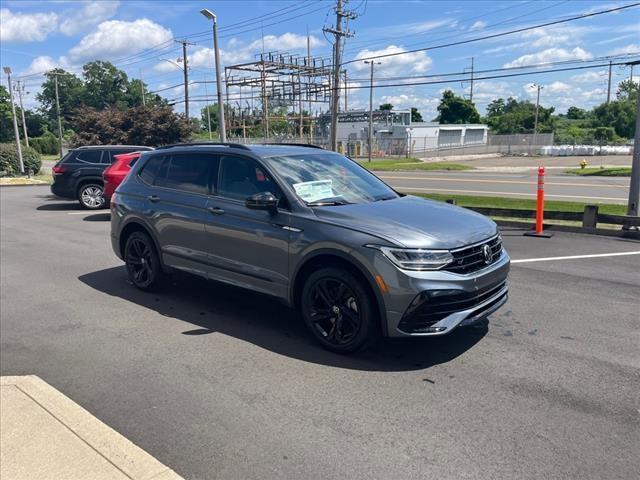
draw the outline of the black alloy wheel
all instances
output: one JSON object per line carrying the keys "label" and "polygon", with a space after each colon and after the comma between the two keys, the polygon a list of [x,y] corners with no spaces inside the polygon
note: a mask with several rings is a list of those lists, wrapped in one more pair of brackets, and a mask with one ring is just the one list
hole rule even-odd
{"label": "black alloy wheel", "polygon": [[162,279],[161,265],[153,243],[150,237],[146,234],[142,232],[135,232],[130,235],[126,242],[124,255],[128,276],[131,282],[138,288],[142,290],[152,290],[158,287]]}
{"label": "black alloy wheel", "polygon": [[313,273],[308,279],[303,290],[302,305],[303,315],[305,322],[315,338],[327,349],[340,353],[346,353],[358,350],[366,346],[373,337],[376,329],[376,316],[371,295],[361,281],[345,270],[333,268],[323,268]]}

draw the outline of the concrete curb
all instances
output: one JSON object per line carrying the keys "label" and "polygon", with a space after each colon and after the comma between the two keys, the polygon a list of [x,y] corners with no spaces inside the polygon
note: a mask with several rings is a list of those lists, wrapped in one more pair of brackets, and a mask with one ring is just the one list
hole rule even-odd
{"label": "concrete curb", "polygon": [[[45,411],[52,417],[51,422],[58,421],[95,452],[102,457],[125,476],[133,480],[182,480],[180,476],[146,452],[93,416],[90,413],[36,376],[10,376],[0,377],[0,387],[14,387],[24,394],[41,409]],[[3,438],[3,463],[11,459],[11,444],[6,445]],[[59,446],[53,448],[65,448]],[[41,452],[33,452],[37,455]]]}
{"label": "concrete curb", "polygon": [[40,187],[50,187],[51,185],[47,183],[38,183],[34,184],[0,184],[0,188],[9,187],[35,187],[33,186]]}
{"label": "concrete curb", "polygon": [[[626,238],[640,240],[640,233],[632,231],[613,230],[596,228],[594,229],[564,225],[548,224],[544,224],[544,230],[552,232],[555,231],[562,232],[586,234],[605,236]],[[510,227],[528,230],[533,229],[535,223],[534,221],[526,222],[522,222],[510,220],[501,220],[493,218],[493,219],[500,227]]]}

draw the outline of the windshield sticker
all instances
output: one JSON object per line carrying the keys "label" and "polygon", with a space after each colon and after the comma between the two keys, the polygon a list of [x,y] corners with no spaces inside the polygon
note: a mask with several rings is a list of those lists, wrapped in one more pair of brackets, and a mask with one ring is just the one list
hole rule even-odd
{"label": "windshield sticker", "polygon": [[332,188],[332,180],[328,179],[326,180],[322,180],[297,183],[292,185],[297,195],[306,202],[314,202],[320,200],[334,197],[335,195]]}

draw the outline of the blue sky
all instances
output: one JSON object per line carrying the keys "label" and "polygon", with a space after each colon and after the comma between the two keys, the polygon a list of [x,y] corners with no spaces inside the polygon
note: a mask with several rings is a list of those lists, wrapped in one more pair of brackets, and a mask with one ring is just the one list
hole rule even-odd
{"label": "blue sky", "polygon": [[[313,55],[331,56],[331,45],[321,29],[335,23],[334,0],[283,1],[279,0],[157,1],[26,1],[2,0],[0,4],[2,66],[11,66],[16,77],[23,76],[29,93],[25,98],[26,106],[33,107],[43,72],[57,66],[78,72],[82,64],[95,59],[112,61],[132,77],[142,77],[152,90],[166,89],[160,93],[170,99],[180,99],[182,87],[167,88],[182,82],[182,71],[175,63],[182,55],[180,45],[171,39],[186,37],[191,43],[188,51],[191,81],[212,80],[214,76],[210,24],[198,11],[203,8],[213,10],[219,17],[223,65],[251,61],[262,48],[304,54],[309,32]],[[375,77],[415,77],[381,83],[374,91],[374,103],[390,102],[398,108],[418,107],[427,121],[434,117],[441,92],[448,87],[463,95],[469,95],[469,82],[383,88],[381,84],[435,80],[424,76],[460,72],[469,67],[473,56],[476,70],[482,70],[572,60],[594,61],[606,56],[640,52],[640,7],[619,12],[458,46],[380,58]],[[344,50],[344,61],[419,48],[496,33],[629,4],[634,2],[556,1],[459,1],[349,0],[347,7],[359,15],[347,25],[356,34],[347,40]],[[533,83],[543,84],[541,103],[562,112],[572,105],[589,108],[606,100],[607,69],[602,67],[576,71],[544,73],[528,76],[479,80],[474,83],[474,100],[482,113],[492,99],[500,97],[535,98]],[[368,87],[368,67],[360,60],[348,64],[349,87]],[[368,107],[368,88],[349,90],[349,109]],[[203,106],[204,82],[191,85],[193,113]],[[630,76],[628,67],[614,66],[612,85]],[[640,78],[638,67],[634,78]],[[438,77],[442,80],[460,77]]]}

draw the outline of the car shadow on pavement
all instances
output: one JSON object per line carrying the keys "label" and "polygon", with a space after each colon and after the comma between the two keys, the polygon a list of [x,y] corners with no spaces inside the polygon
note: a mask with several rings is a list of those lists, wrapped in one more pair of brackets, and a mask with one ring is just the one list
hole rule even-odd
{"label": "car shadow on pavement", "polygon": [[329,352],[317,345],[307,332],[301,320],[294,311],[273,298],[219,283],[181,274],[175,275],[168,286],[158,293],[142,292],[129,283],[124,267],[115,267],[81,275],[78,279],[90,287],[107,294],[139,305],[188,324],[181,334],[189,336],[200,336],[217,332],[243,340],[276,353],[305,361],[342,368],[367,371],[402,371],[419,370],[450,361],[461,355],[482,339],[488,330],[487,323],[477,327],[461,328],[444,337],[428,338],[383,339],[367,350],[349,355],[340,355]]}
{"label": "car shadow on pavement", "polygon": [[56,203],[47,203],[39,206],[35,209],[41,211],[75,211],[82,210],[81,206],[79,205],[77,201],[68,201],[70,202]]}
{"label": "car shadow on pavement", "polygon": [[89,215],[85,217],[83,217],[83,221],[92,222],[106,222],[110,221],[111,217],[110,212],[105,212],[107,213],[98,213]]}

